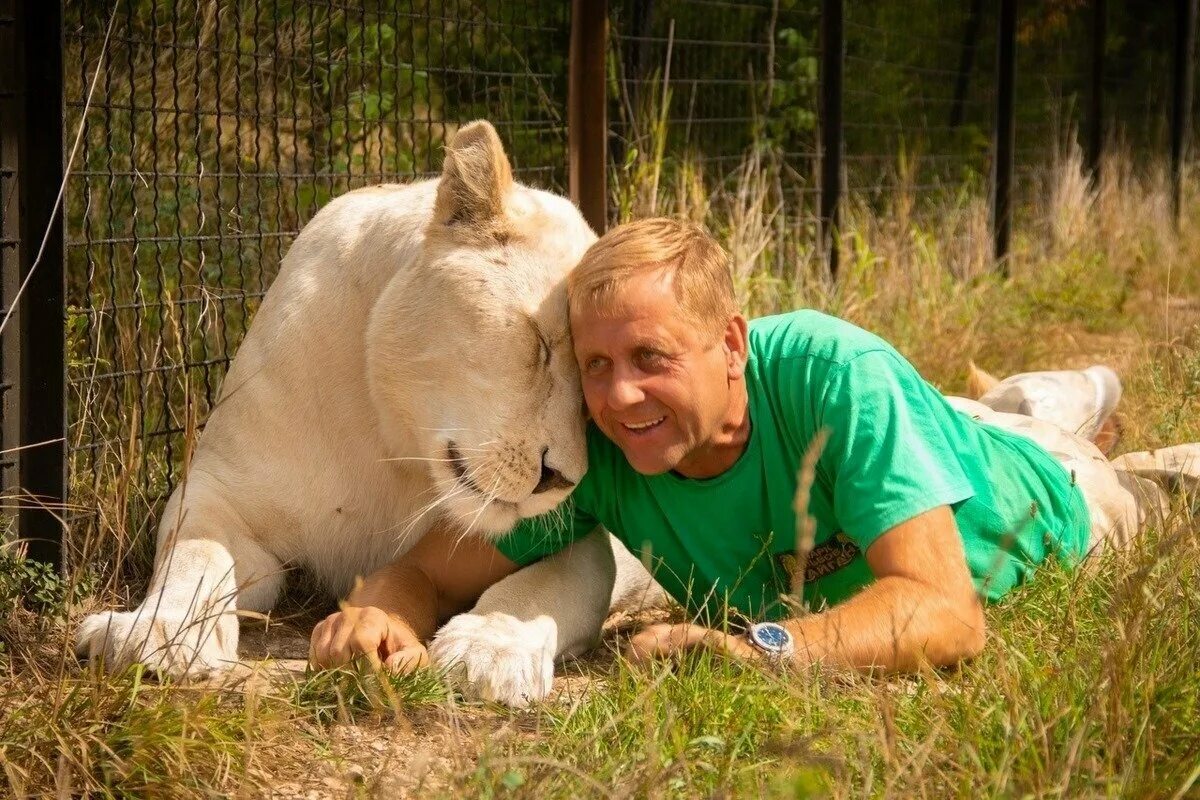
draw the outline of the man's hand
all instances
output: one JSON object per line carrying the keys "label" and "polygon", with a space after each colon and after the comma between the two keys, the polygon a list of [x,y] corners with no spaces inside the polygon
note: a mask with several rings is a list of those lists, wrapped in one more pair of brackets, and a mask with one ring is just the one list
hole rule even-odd
{"label": "man's hand", "polygon": [[761,654],[754,647],[741,638],[716,630],[692,624],[673,624],[661,623],[648,626],[631,637],[626,648],[626,655],[631,661],[640,662],[674,657],[687,650],[702,648],[711,650],[720,654],[745,660],[756,660]]}
{"label": "man's hand", "polygon": [[479,537],[462,537],[458,529],[442,521],[434,525],[404,556],[371,574],[355,588],[340,610],[317,625],[311,636],[309,662],[316,668],[338,667],[362,656],[375,666],[406,673],[431,663],[423,642],[432,637],[440,621],[470,608],[487,588],[517,569],[517,565],[505,558],[493,545]]}
{"label": "man's hand", "polygon": [[372,666],[406,674],[429,664],[429,658],[425,646],[415,632],[400,618],[375,607],[344,606],[342,610],[329,616],[315,627],[310,642],[309,662],[316,668],[328,668],[342,666],[361,656],[366,658]]}

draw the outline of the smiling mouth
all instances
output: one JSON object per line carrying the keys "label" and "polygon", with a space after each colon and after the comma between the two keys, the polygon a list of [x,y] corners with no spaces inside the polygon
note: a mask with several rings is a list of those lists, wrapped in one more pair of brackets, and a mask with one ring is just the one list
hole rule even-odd
{"label": "smiling mouth", "polygon": [[637,423],[621,423],[622,427],[630,433],[638,434],[646,432],[657,427],[665,420],[665,416],[656,419]]}

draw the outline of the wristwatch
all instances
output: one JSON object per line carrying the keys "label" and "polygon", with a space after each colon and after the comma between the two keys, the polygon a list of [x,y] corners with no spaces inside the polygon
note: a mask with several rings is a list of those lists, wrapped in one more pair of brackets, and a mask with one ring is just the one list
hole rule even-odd
{"label": "wristwatch", "polygon": [[747,637],[749,641],[755,648],[768,655],[778,658],[786,658],[791,656],[794,651],[793,639],[789,631],[780,624],[772,622],[761,622],[750,625],[747,631]]}

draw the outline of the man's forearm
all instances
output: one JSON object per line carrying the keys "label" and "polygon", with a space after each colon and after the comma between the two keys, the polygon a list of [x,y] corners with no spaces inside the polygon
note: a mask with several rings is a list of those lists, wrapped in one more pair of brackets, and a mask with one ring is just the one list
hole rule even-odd
{"label": "man's forearm", "polygon": [[359,607],[373,606],[400,619],[423,641],[427,641],[437,629],[439,621],[439,601],[437,589],[427,575],[415,565],[407,563],[403,558],[381,568],[367,577],[349,596],[345,602],[349,605]]}
{"label": "man's forearm", "polygon": [[801,664],[815,661],[861,669],[874,667],[892,671],[914,671],[923,661],[938,666],[950,666],[977,654],[983,648],[985,628],[981,605],[973,598],[953,599],[917,581],[902,577],[885,577],[868,586],[859,594],[828,611],[784,622],[795,640],[796,658]]}

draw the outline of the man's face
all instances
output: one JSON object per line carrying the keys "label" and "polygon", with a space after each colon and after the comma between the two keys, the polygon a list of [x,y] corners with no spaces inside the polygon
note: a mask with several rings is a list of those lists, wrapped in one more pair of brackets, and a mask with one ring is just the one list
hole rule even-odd
{"label": "man's face", "polygon": [[[584,398],[591,417],[603,433],[620,447],[632,467],[642,474],[658,474],[671,470],[698,475],[712,473],[710,444],[726,422],[743,364],[729,346],[730,335],[713,337],[711,328],[700,331],[678,303],[669,277],[655,272],[636,276],[620,289],[613,305],[602,313],[593,308],[572,308],[570,318],[575,355],[580,368]],[[733,332],[744,340],[744,324],[729,323]]]}

